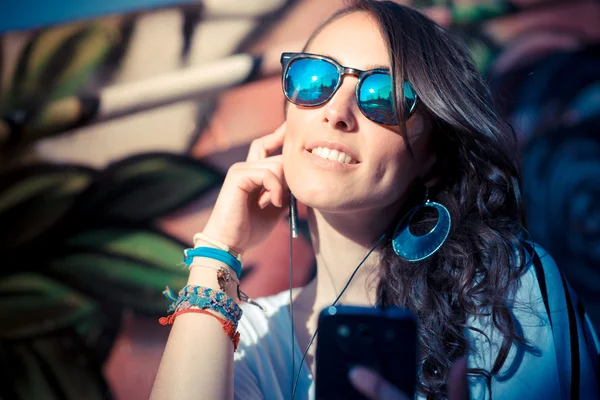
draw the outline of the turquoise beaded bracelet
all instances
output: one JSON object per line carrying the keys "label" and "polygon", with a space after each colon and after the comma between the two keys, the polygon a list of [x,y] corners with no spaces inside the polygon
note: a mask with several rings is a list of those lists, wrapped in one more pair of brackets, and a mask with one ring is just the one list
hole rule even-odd
{"label": "turquoise beaded bracelet", "polygon": [[201,309],[211,309],[223,315],[234,324],[238,323],[243,313],[241,307],[230,297],[224,292],[201,286],[187,285],[179,292],[179,296],[175,298],[175,293],[169,287],[162,293],[173,303],[168,307],[168,312],[174,312],[195,306]]}

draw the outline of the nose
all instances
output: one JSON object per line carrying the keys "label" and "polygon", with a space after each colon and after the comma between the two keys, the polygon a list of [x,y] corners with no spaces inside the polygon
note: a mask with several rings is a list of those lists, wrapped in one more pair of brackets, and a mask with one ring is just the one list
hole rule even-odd
{"label": "nose", "polygon": [[345,76],[341,85],[333,96],[323,107],[323,123],[328,125],[332,128],[346,132],[351,132],[356,128],[357,124],[356,114],[357,108],[355,90],[357,79],[353,77]]}

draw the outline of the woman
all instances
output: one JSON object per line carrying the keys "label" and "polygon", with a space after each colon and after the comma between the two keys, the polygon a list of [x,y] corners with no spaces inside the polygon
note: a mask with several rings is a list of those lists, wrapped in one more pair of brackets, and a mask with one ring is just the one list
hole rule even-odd
{"label": "woman", "polygon": [[[260,399],[304,399],[313,397],[314,343],[309,347],[319,312],[339,298],[339,303],[369,306],[395,305],[411,309],[419,319],[420,354],[418,396],[437,399],[462,388],[447,384],[451,374],[460,376],[460,358],[468,359],[470,396],[474,398],[567,398],[574,395],[595,396],[594,365],[586,346],[597,353],[594,331],[585,328],[585,314],[572,312],[574,305],[549,254],[528,244],[523,222],[518,172],[515,166],[515,136],[490,108],[486,91],[465,50],[444,30],[412,9],[392,3],[361,0],[335,15],[313,34],[303,53],[283,54],[283,86],[287,99],[285,124],[278,131],[252,143],[247,160],[231,167],[205,230],[195,237],[195,249],[186,253],[186,263],[191,266],[189,286],[174,303],[175,314],[163,323],[174,323],[153,389],[153,398]],[[238,255],[262,241],[287,209],[288,191],[309,207],[310,230],[318,266],[317,277],[302,289],[257,300],[263,309],[245,303],[243,318],[229,298],[238,299],[236,276],[241,268]],[[352,383],[371,398],[402,398],[400,394],[374,374],[359,368],[351,372]],[[300,367],[303,350],[309,348],[307,355]],[[283,155],[272,155],[282,145]],[[450,367],[457,361],[459,374]],[[287,312],[292,297],[293,314]],[[356,271],[346,290],[342,290]]]}

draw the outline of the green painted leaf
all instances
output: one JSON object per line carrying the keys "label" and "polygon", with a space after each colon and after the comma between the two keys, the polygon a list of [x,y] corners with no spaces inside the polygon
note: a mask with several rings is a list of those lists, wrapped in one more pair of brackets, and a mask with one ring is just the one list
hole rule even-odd
{"label": "green painted leaf", "polygon": [[46,171],[37,168],[24,171],[10,183],[0,187],[0,242],[4,248],[12,248],[32,240],[56,224],[69,211],[77,197],[89,186],[91,179],[91,173],[85,169],[66,168],[62,170],[54,170]]}
{"label": "green painted leaf", "polygon": [[[15,87],[16,103],[12,106],[22,107],[28,102],[34,101],[39,103],[40,99],[36,96],[43,96],[44,102],[48,95],[47,90],[49,85],[51,85],[54,77],[48,80],[48,76],[44,76],[44,72],[51,69],[55,77],[58,72],[57,68],[49,67],[49,65],[56,64],[56,59],[59,58],[61,64],[67,64],[71,54],[63,48],[72,48],[76,42],[76,38],[81,35],[86,26],[80,23],[74,23],[43,30],[34,35],[28,45],[28,50],[21,55],[20,65],[24,66],[23,70],[16,74],[14,83]],[[42,88],[46,89],[44,92]]]}
{"label": "green painted leaf", "polygon": [[140,261],[158,268],[162,268],[171,273],[174,271],[173,266],[181,267],[185,266],[182,260],[183,256],[184,245],[160,233],[144,230],[121,229],[115,228],[107,228],[81,232],[65,241],[65,246],[79,247],[104,253]]}
{"label": "green painted leaf", "polygon": [[56,281],[35,273],[21,273],[1,278],[0,283],[0,328],[0,339],[20,339],[49,333],[74,325],[87,318],[92,317],[98,310],[96,304],[85,296]]}
{"label": "green painted leaf", "polygon": [[119,37],[118,25],[109,27],[98,24],[92,24],[80,35],[76,43],[73,43],[73,55],[70,59],[69,62],[55,79],[54,86],[49,94],[50,101],[71,95],[79,94],[91,77],[100,70],[106,58],[112,47],[116,44],[114,39]]}
{"label": "green painted leaf", "polygon": [[52,259],[49,264],[51,271],[63,280],[68,281],[70,285],[102,302],[113,303],[120,307],[129,308],[141,313],[156,315],[164,315],[169,304],[162,294],[166,285],[177,290],[184,286],[187,280],[188,271],[185,266],[173,264],[166,264],[160,267],[145,263],[139,260],[121,257],[114,254],[86,251],[71,253]]}
{"label": "green painted leaf", "polygon": [[147,154],[131,157],[109,167],[101,178],[95,201],[89,202],[90,211],[109,217],[133,221],[147,221],[162,216],[179,208],[200,197],[203,193],[220,185],[223,179],[222,174],[205,164],[187,156],[171,154]]}
{"label": "green painted leaf", "polygon": [[17,67],[10,83],[10,90],[0,111],[6,112],[11,109],[26,107],[35,109],[51,100],[67,96],[80,94],[94,74],[107,69],[105,65],[107,57],[115,48],[122,45],[126,37],[121,34],[124,27],[121,15],[90,22],[66,24],[38,31],[33,35],[22,52]]}

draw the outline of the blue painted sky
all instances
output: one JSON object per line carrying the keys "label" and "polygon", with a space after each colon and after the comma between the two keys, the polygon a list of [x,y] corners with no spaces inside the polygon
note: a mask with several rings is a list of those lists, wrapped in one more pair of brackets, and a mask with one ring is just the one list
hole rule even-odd
{"label": "blue painted sky", "polygon": [[76,20],[88,19],[105,15],[137,11],[141,10],[187,3],[199,2],[197,0],[0,0],[0,33],[17,30],[22,30],[46,26]]}

